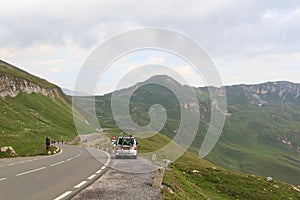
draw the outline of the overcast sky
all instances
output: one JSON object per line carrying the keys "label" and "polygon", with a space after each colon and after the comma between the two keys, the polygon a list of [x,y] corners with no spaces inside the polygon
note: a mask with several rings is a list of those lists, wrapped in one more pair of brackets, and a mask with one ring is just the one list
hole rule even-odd
{"label": "overcast sky", "polygon": [[[284,80],[300,83],[300,0],[289,1],[276,0],[268,1],[242,0],[172,1],[167,0],[161,1],[157,0],[149,1],[133,0],[125,1],[102,0],[88,1],[54,1],[32,0],[22,1],[12,0],[8,1],[0,0],[0,58],[25,70],[48,80],[64,88],[73,89],[80,68],[90,53],[102,42],[121,32],[143,27],[157,27],[166,28],[178,31],[195,40],[204,48],[215,64],[225,85],[229,85],[241,83],[257,83],[269,81]],[[166,58],[160,55],[147,55],[145,62],[155,60],[159,63]],[[182,69],[187,75],[192,73],[186,69]],[[108,86],[104,91],[113,89]]]}

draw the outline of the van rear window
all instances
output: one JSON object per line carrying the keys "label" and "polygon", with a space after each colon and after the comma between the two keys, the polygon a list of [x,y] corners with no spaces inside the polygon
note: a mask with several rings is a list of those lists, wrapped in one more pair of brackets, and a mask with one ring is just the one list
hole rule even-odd
{"label": "van rear window", "polygon": [[134,143],[134,139],[126,138],[119,138],[118,143],[118,145],[134,145],[135,141]]}

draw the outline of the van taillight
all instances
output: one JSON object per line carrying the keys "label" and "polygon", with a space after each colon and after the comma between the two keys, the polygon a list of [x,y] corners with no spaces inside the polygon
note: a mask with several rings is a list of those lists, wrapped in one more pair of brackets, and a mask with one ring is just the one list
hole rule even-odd
{"label": "van taillight", "polygon": [[137,150],[137,147],[135,145],[134,150]]}

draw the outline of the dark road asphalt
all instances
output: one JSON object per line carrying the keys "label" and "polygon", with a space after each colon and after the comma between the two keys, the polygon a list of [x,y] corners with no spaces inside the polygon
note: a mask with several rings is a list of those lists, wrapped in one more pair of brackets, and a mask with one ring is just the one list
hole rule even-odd
{"label": "dark road asphalt", "polygon": [[[50,156],[23,158],[0,159],[0,199],[7,200],[11,199],[16,200],[20,199],[25,200],[31,200],[35,199],[39,200],[56,199],[56,200],[68,198],[80,190],[101,175],[106,166],[109,162],[110,158],[108,154],[102,151],[93,149],[86,150],[85,148],[74,146],[62,145],[62,153],[56,155]],[[95,155],[99,158],[95,159],[88,151],[93,151],[93,155]],[[101,160],[100,163],[97,159]]]}

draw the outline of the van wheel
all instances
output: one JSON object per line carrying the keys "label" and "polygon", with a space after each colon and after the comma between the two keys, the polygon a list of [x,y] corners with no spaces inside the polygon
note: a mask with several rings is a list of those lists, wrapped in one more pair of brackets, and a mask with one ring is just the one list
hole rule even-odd
{"label": "van wheel", "polygon": [[116,159],[119,159],[120,158],[117,154],[116,157]]}
{"label": "van wheel", "polygon": [[136,155],[132,158],[137,159],[137,155]]}

